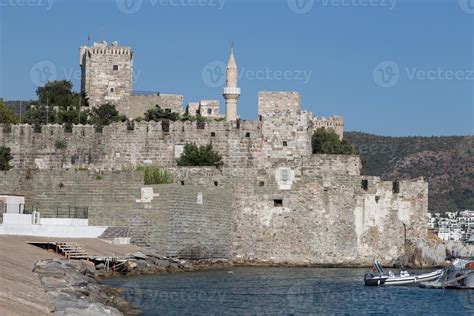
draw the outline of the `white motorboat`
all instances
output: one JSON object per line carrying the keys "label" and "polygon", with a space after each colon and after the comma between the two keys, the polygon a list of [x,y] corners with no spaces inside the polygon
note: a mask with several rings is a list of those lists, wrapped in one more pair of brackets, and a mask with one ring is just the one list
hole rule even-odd
{"label": "white motorboat", "polygon": [[375,260],[372,269],[373,272],[379,275],[375,275],[372,273],[365,273],[364,278],[365,285],[370,286],[393,285],[410,285],[422,282],[426,282],[436,280],[443,274],[443,270],[437,270],[432,272],[421,274],[416,275],[412,275],[402,268],[401,267],[399,275],[396,275],[390,271],[386,274],[377,260]]}
{"label": "white motorboat", "polygon": [[436,281],[428,282],[424,282],[420,284],[420,287],[427,288],[437,288],[442,289],[446,288],[459,289],[474,289],[474,258],[469,258],[463,259],[459,258],[454,260],[451,264]]}

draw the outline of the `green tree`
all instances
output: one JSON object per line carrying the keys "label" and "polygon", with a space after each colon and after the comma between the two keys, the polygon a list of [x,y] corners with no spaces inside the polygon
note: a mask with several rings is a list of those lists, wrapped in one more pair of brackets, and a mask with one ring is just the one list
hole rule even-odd
{"label": "green tree", "polygon": [[2,146],[0,146],[0,171],[5,171],[11,169],[9,162],[13,159],[10,148]]}
{"label": "green tree", "polygon": [[3,99],[0,98],[0,123],[7,124],[13,124],[17,123],[17,118],[15,114],[11,108],[5,105],[4,104]]}
{"label": "green tree", "polygon": [[47,83],[42,87],[38,87],[36,91],[38,98],[38,103],[42,105],[56,106],[62,108],[67,108],[70,106],[87,106],[87,101],[83,94],[72,91],[73,85],[71,81],[61,80],[59,81],[52,81]]}
{"label": "green tree", "polygon": [[96,129],[101,131],[103,127],[111,124],[115,122],[124,122],[127,120],[125,116],[118,114],[120,113],[116,110],[116,106],[108,103],[92,109],[90,113],[90,122],[96,126]]}
{"label": "green tree", "polygon": [[177,113],[172,112],[168,110],[164,110],[158,105],[157,105],[153,108],[148,110],[145,114],[145,120],[148,121],[155,121],[157,122],[166,120],[175,121],[179,120],[181,116]]}
{"label": "green tree", "polygon": [[58,123],[56,121],[56,115],[55,110],[50,107],[46,107],[45,105],[30,105],[30,106],[25,114],[24,122],[33,125],[34,131],[37,132],[41,132],[42,125]]}
{"label": "green tree", "polygon": [[192,144],[186,144],[183,152],[178,162],[178,166],[211,166],[220,167],[223,165],[222,158],[218,153],[214,151],[211,144],[199,147],[194,143]]}
{"label": "green tree", "polygon": [[313,154],[343,154],[345,155],[356,154],[356,152],[350,143],[344,139],[341,141],[336,133],[331,130],[320,128],[313,133],[312,140],[312,150]]}
{"label": "green tree", "polygon": [[87,124],[88,120],[89,110],[81,110],[78,106],[74,107],[73,105],[69,107],[60,109],[57,118],[58,123],[64,124],[66,132],[71,132],[73,124]]}

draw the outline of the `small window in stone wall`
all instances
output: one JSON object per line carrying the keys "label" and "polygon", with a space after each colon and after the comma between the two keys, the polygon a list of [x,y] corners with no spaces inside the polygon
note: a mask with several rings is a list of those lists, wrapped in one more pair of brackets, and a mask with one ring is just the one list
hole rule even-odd
{"label": "small window in stone wall", "polygon": [[118,71],[118,65],[113,65],[113,71]]}
{"label": "small window in stone wall", "polygon": [[211,137],[215,137],[216,135],[216,133],[215,132],[211,132]]}
{"label": "small window in stone wall", "polygon": [[364,179],[363,181],[362,179],[361,185],[362,189],[366,191],[368,190],[368,180]]}
{"label": "small window in stone wall", "polygon": [[111,92],[113,93],[114,92],[114,88],[111,88],[110,91]]}
{"label": "small window in stone wall", "polygon": [[212,109],[210,108],[207,109],[207,114],[210,115],[212,114]]}
{"label": "small window in stone wall", "polygon": [[81,130],[81,136],[84,137],[85,135],[85,131],[83,130]]}
{"label": "small window in stone wall", "polygon": [[287,141],[283,141],[283,146],[286,147],[288,146],[288,142]]}
{"label": "small window in stone wall", "polygon": [[397,181],[396,181],[392,183],[392,190],[393,194],[397,194],[400,193],[400,183]]}
{"label": "small window in stone wall", "polygon": [[260,187],[264,187],[265,186],[265,182],[263,181],[259,181],[259,185]]}
{"label": "small window in stone wall", "polygon": [[249,132],[248,131],[245,135],[246,138],[250,138],[250,136],[251,136]]}
{"label": "small window in stone wall", "polygon": [[375,196],[375,202],[378,203],[380,199],[380,196]]}
{"label": "small window in stone wall", "polygon": [[180,181],[181,185],[184,185],[184,181]]}
{"label": "small window in stone wall", "polygon": [[218,182],[216,181],[214,181],[214,185],[217,187],[218,186]]}
{"label": "small window in stone wall", "polygon": [[281,199],[276,199],[272,200],[274,201],[274,207],[283,207],[283,200]]}

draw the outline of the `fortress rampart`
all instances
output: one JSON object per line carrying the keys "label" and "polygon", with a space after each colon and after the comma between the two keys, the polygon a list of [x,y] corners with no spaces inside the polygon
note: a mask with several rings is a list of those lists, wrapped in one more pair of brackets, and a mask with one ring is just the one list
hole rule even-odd
{"label": "fortress rampart", "polygon": [[[134,243],[155,248],[166,255],[187,258],[228,258],[235,261],[300,264],[332,264],[367,265],[375,256],[385,263],[392,263],[404,254],[406,243],[414,242],[426,234],[427,183],[420,179],[395,183],[382,181],[376,177],[359,176],[360,160],[354,156],[314,155],[302,166],[282,164],[269,168],[169,168],[175,181],[171,184],[144,186],[142,173],[134,171],[51,170],[47,171],[14,169],[0,174],[0,192],[25,194],[27,204],[38,206],[42,216],[55,215],[58,205],[64,208],[68,205],[89,208],[90,225],[102,225],[128,228]],[[151,201],[141,201],[140,188],[153,189],[154,196]]]}

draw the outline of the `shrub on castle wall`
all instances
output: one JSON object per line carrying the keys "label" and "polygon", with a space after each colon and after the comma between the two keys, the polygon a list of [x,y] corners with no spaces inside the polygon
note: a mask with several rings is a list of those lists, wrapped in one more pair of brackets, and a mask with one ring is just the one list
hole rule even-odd
{"label": "shrub on castle wall", "polygon": [[186,144],[183,152],[180,158],[177,162],[178,166],[214,166],[220,168],[223,164],[222,157],[217,152],[212,149],[212,144],[207,145],[198,147],[196,144]]}
{"label": "shrub on castle wall", "polygon": [[344,139],[340,140],[338,135],[332,130],[327,130],[323,128],[318,128],[314,133],[312,137],[312,154],[338,154],[349,155],[356,154],[356,152],[352,145]]}
{"label": "shrub on castle wall", "polygon": [[160,169],[159,167],[153,166],[139,166],[136,170],[141,171],[144,173],[144,185],[165,184],[169,184],[173,183],[172,175],[169,171]]}
{"label": "shrub on castle wall", "polygon": [[101,132],[104,126],[107,126],[115,122],[124,122],[128,119],[124,115],[120,115],[117,110],[115,105],[107,103],[94,108],[92,110],[90,114],[90,123],[96,126],[96,131]]}
{"label": "shrub on castle wall", "polygon": [[11,169],[9,163],[13,158],[11,154],[11,151],[9,147],[0,146],[0,171],[6,171],[10,169]]}
{"label": "shrub on castle wall", "polygon": [[55,148],[59,150],[64,149],[65,149],[67,148],[67,144],[66,140],[62,139],[63,140],[56,140],[55,144]]}

